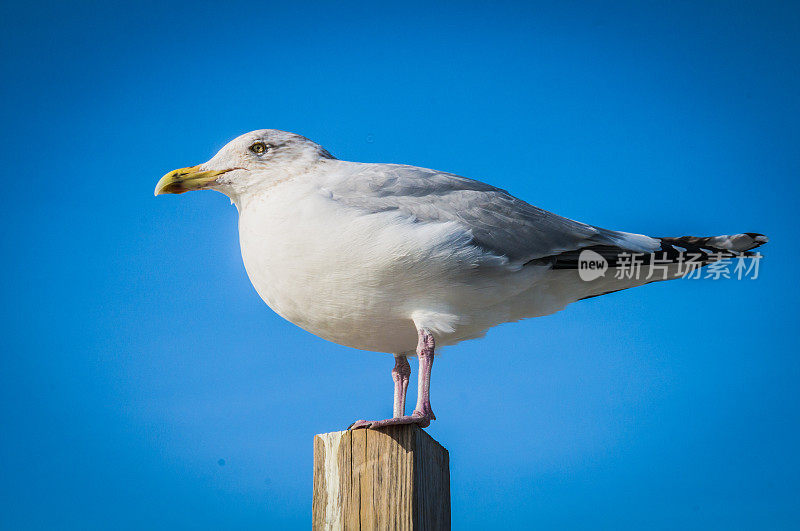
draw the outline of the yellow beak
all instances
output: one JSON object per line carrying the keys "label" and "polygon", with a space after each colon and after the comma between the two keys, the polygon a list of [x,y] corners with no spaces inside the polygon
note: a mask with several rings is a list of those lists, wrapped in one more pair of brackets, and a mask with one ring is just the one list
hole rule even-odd
{"label": "yellow beak", "polygon": [[231,170],[199,171],[200,166],[176,169],[163,176],[158,182],[155,188],[155,195],[166,194],[179,194],[189,191],[201,189],[215,180],[217,176]]}

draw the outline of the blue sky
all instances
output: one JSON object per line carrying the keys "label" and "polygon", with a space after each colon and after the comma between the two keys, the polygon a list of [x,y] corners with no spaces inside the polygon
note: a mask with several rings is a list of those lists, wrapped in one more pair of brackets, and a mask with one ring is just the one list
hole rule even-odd
{"label": "blue sky", "polygon": [[0,399],[3,425],[0,526],[11,529],[191,529],[309,528],[313,435],[391,413],[391,357],[332,345],[285,322],[263,305],[246,277],[238,249],[235,208],[221,195],[209,192],[153,198],[155,181],[168,170],[205,161],[230,139],[254,128],[277,128],[302,133],[343,159],[406,163],[446,170],[491,182],[540,207],[599,226],[660,236],[758,231],[770,235],[758,281],[673,281],[584,301],[554,316],[497,327],[485,338],[445,350],[433,369],[432,404],[438,418],[428,431],[450,450],[454,529],[520,528],[599,529],[785,529],[797,527],[800,430],[798,426],[798,177],[800,173],[800,10],[796,3],[555,3],[323,4],[201,3],[3,3],[0,7],[0,152],[3,162],[1,324]]}

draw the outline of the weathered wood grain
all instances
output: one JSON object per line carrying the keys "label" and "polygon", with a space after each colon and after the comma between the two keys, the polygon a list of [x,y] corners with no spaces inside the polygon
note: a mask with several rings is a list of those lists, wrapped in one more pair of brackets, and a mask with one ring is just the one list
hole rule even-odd
{"label": "weathered wood grain", "polygon": [[314,442],[313,530],[363,530],[382,529],[405,530],[448,530],[450,526],[449,456],[447,451],[417,425],[389,426],[376,430],[360,430],[328,433],[315,435]]}

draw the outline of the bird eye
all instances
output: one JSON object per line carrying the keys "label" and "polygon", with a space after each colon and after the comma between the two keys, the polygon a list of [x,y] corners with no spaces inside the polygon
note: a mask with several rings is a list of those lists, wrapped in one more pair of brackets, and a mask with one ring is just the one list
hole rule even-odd
{"label": "bird eye", "polygon": [[252,145],[251,145],[249,149],[254,153],[257,154],[262,154],[266,152],[268,148],[266,144],[262,142],[257,142]]}

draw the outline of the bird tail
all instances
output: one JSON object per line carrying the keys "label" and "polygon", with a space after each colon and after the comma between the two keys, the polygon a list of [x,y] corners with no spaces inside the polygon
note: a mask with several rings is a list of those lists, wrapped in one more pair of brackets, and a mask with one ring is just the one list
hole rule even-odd
{"label": "bird tail", "polygon": [[737,256],[753,256],[752,250],[768,242],[768,238],[764,234],[754,233],[742,233],[740,234],[715,236],[711,237],[700,237],[688,236],[659,238],[661,245],[661,249],[655,253],[666,253],[667,257],[676,256],[682,252],[699,255],[702,262],[710,261]]}
{"label": "bird tail", "polygon": [[653,238],[654,246],[649,252],[634,251],[628,246],[603,244],[590,246],[538,260],[535,263],[550,263],[553,269],[579,269],[581,257],[588,251],[600,256],[611,269],[631,262],[632,253],[636,255],[636,259],[639,265],[647,265],[657,261],[661,264],[682,262],[688,258],[700,265],[728,258],[743,256],[755,256],[752,250],[768,242],[767,236],[756,233],[742,233],[742,234],[702,237],[688,236]]}
{"label": "bird tail", "polygon": [[[607,275],[602,279],[586,283],[586,292],[579,299],[590,298],[653,282],[679,278],[711,263],[735,257],[754,257],[758,256],[752,250],[768,242],[768,237],[757,233],[742,233],[742,234],[702,237],[686,236],[657,238],[661,248],[650,253],[638,253],[638,263],[641,270],[633,266],[629,252],[619,248],[612,249],[608,247],[593,248],[608,264],[609,269],[616,268],[615,272],[626,268],[629,273],[637,272],[637,275]],[[662,275],[651,275],[656,267]],[[648,271],[648,274],[638,274],[639,271]],[[563,268],[556,264],[553,269]],[[690,262],[695,265],[687,267]]]}

